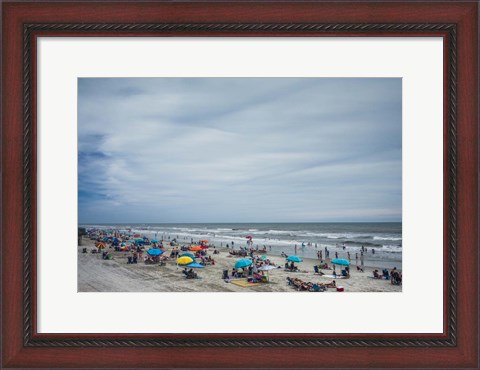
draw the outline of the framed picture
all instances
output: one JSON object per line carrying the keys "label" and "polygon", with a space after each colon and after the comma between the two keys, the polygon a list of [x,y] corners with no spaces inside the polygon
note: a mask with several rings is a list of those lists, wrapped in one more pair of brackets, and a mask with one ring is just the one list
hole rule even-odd
{"label": "framed picture", "polygon": [[367,2],[256,2],[167,3],[105,2],[3,2],[2,77],[2,367],[99,368],[286,368],[322,367],[473,368],[478,367],[478,5],[477,1],[381,3]]}

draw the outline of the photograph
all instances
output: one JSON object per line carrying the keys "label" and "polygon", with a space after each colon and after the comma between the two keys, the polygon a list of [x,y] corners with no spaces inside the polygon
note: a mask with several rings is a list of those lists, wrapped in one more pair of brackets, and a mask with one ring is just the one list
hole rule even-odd
{"label": "photograph", "polygon": [[196,77],[146,78],[78,78],[78,292],[402,292],[402,78]]}

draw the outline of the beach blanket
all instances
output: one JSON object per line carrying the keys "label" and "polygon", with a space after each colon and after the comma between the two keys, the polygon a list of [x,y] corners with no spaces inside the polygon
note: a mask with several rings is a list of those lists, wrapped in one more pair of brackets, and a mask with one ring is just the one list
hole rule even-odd
{"label": "beach blanket", "polygon": [[231,280],[230,283],[231,283],[238,286],[244,287],[248,287],[261,284],[262,283],[250,283],[245,279],[237,279],[235,280]]}
{"label": "beach blanket", "polygon": [[321,277],[331,278],[338,279],[344,279],[347,277],[340,275],[335,275],[327,274],[323,274],[325,275],[321,275]]}

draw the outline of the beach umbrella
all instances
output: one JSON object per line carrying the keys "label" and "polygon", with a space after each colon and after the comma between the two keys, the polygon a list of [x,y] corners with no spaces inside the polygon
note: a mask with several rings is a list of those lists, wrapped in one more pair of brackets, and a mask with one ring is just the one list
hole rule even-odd
{"label": "beach umbrella", "polygon": [[207,249],[210,247],[204,245],[204,246],[199,247],[202,249]]}
{"label": "beach umbrella", "polygon": [[200,243],[208,243],[208,240],[200,240]]}
{"label": "beach umbrella", "polygon": [[102,249],[106,248],[106,247],[105,243],[101,242],[97,243],[95,245],[98,249]]}
{"label": "beach umbrella", "polygon": [[159,249],[151,249],[147,251],[148,254],[152,256],[158,256],[162,254],[164,254],[162,253],[164,252]]}
{"label": "beach umbrella", "polygon": [[206,267],[202,265],[194,262],[192,263],[191,263],[185,266],[185,267],[190,268],[202,268]]}
{"label": "beach umbrella", "polygon": [[251,236],[246,236],[245,238],[250,239],[254,238]]}
{"label": "beach umbrella", "polygon": [[299,257],[295,255],[292,255],[287,257],[287,261],[296,262],[303,262],[303,260]]}
{"label": "beach umbrella", "polygon": [[203,249],[202,247],[198,246],[192,246],[188,249],[191,251],[199,251]]}
{"label": "beach umbrella", "polygon": [[136,238],[138,239],[135,239],[135,242],[139,243],[137,242],[143,242],[144,240],[140,238]]}
{"label": "beach umbrella", "polygon": [[257,269],[260,271],[266,271],[267,273],[267,278],[269,282],[269,275],[268,271],[276,269],[276,267],[271,265],[264,265]]}
{"label": "beach umbrella", "polygon": [[260,259],[264,261],[268,258],[264,255],[263,255],[259,257],[261,258]]}
{"label": "beach umbrella", "polygon": [[344,266],[349,266],[350,264],[350,262],[348,260],[344,259],[335,259],[330,262],[333,264]]}
{"label": "beach umbrella", "polygon": [[178,257],[189,257],[193,259],[194,261],[196,257],[194,257],[196,256],[190,253],[185,253],[183,254],[182,254]]}
{"label": "beach umbrella", "polygon": [[253,262],[249,259],[240,259],[242,260],[237,260],[234,266],[236,268],[242,268],[242,269],[251,265],[252,263]]}
{"label": "beach umbrella", "polygon": [[177,259],[176,262],[179,265],[187,265],[194,262],[194,260],[190,257],[185,256]]}
{"label": "beach umbrella", "polygon": [[158,240],[156,239],[152,239],[151,242],[154,243],[158,243]]}

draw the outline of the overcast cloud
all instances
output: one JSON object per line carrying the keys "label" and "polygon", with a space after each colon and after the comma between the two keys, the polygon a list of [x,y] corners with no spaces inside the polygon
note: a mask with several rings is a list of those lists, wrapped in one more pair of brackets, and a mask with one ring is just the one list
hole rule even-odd
{"label": "overcast cloud", "polygon": [[79,200],[79,223],[109,222],[304,222],[343,221],[401,221],[401,163],[402,151],[401,132],[401,79],[299,78],[83,78],[78,80]]}

